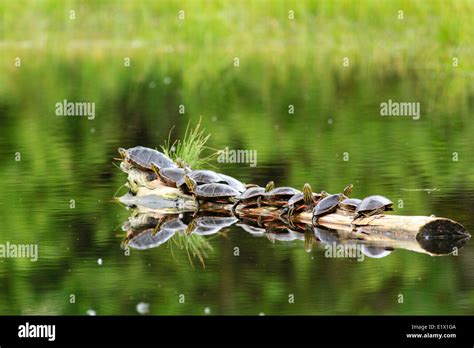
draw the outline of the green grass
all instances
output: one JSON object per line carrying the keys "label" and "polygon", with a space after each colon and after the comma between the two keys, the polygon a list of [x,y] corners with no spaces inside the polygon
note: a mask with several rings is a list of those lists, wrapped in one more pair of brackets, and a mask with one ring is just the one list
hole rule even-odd
{"label": "green grass", "polygon": [[[172,142],[171,141],[171,134],[172,130],[170,131],[168,139],[161,148],[166,155],[176,161],[181,160],[191,167],[197,169],[212,166],[211,161],[215,158],[217,154],[216,150],[211,148],[206,145],[211,135],[206,133],[205,129],[201,129],[201,120],[199,120],[197,124],[191,129],[190,127],[191,122],[188,123],[182,140],[178,139]],[[204,155],[204,151],[212,151],[210,154]]]}

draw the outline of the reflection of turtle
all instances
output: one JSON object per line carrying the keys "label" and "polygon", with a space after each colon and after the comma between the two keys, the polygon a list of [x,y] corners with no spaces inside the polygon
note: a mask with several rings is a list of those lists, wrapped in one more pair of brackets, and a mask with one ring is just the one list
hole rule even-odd
{"label": "reflection of turtle", "polygon": [[249,233],[253,236],[259,237],[265,235],[266,232],[264,228],[258,227],[257,227],[243,223],[240,223],[236,225],[240,227],[245,231]]}
{"label": "reflection of turtle", "polygon": [[186,232],[187,234],[194,233],[202,235],[208,235],[218,233],[222,229],[231,225],[238,221],[235,217],[215,216],[203,216],[195,219],[188,225]]}
{"label": "reflection of turtle", "polygon": [[129,149],[119,148],[118,151],[122,157],[124,161],[142,170],[146,170],[151,171],[152,169],[151,165],[154,164],[161,169],[165,168],[176,167],[176,164],[168,157],[164,154],[156,150],[140,146],[137,146]]}
{"label": "reflection of turtle", "polygon": [[387,198],[379,195],[372,195],[374,196],[369,196],[363,199],[356,209],[357,214],[355,218],[363,216],[369,216],[373,215],[380,214],[384,211],[393,211],[392,205],[394,203]]}
{"label": "reflection of turtle", "polygon": [[388,256],[393,250],[388,249],[384,247],[367,245],[362,245],[361,248],[362,253],[367,256],[371,258],[382,258]]}
{"label": "reflection of turtle", "polygon": [[314,227],[314,233],[317,239],[324,244],[328,244],[339,243],[340,241],[339,235],[337,231],[337,230],[330,229],[318,227]]}
{"label": "reflection of turtle", "polygon": [[176,230],[163,228],[157,233],[155,233],[155,229],[151,228],[146,230],[139,234],[133,237],[127,243],[123,244],[134,249],[143,250],[152,248],[157,247],[169,240],[176,232]]}

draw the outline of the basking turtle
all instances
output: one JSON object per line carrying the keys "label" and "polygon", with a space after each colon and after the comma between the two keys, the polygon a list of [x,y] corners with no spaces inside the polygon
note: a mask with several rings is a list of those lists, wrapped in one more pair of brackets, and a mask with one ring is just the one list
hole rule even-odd
{"label": "basking turtle", "polygon": [[176,164],[168,157],[164,154],[156,150],[140,146],[137,146],[129,149],[119,148],[118,151],[121,156],[123,160],[136,167],[143,170],[152,170],[151,164],[153,163],[160,169],[172,167],[176,167]]}
{"label": "basking turtle", "polygon": [[340,202],[339,207],[344,210],[351,212],[355,212],[355,211],[361,202],[361,200],[356,198],[346,198]]}
{"label": "basking turtle", "polygon": [[[214,183],[218,183],[222,180],[220,176],[215,172],[210,170],[194,170],[189,172],[187,172],[187,176],[191,179],[195,181],[197,185],[207,184]],[[182,190],[186,193],[191,193],[185,180],[184,175],[180,180],[176,182],[176,186]]]}
{"label": "basking turtle", "polygon": [[387,198],[379,195],[372,195],[364,198],[358,206],[356,210],[357,214],[355,218],[363,216],[367,217],[373,215],[380,214],[384,211],[393,211],[392,205],[394,203]]}
{"label": "basking turtle", "polygon": [[188,190],[194,195],[198,204],[201,202],[211,201],[217,203],[234,203],[236,195],[237,197],[241,193],[228,185],[219,183],[213,183],[200,185],[198,186],[195,180],[188,175],[185,175],[184,179]]}
{"label": "basking turtle", "polygon": [[236,179],[230,176],[224,174],[218,173],[221,179],[220,183],[224,183],[232,187],[241,193],[245,191],[247,188],[243,183]]}
{"label": "basking turtle", "polygon": [[313,210],[313,224],[316,224],[318,218],[324,215],[332,213],[336,211],[339,204],[339,203],[343,198],[342,194],[334,194],[326,197],[321,200],[316,206]]}
{"label": "basking turtle", "polygon": [[243,204],[248,207],[260,206],[260,200],[265,193],[270,191],[274,189],[274,182],[270,180],[267,184],[265,188],[257,186],[248,188],[247,190],[240,195],[236,197],[236,201],[237,200],[232,209],[235,214],[236,207],[237,209],[238,204]]}
{"label": "basking turtle", "polygon": [[279,187],[271,190],[271,191],[264,193],[260,200],[261,203],[271,206],[279,206],[277,207],[283,206],[287,204],[288,200],[296,194],[300,192],[300,191],[291,187]]}
{"label": "basking turtle", "polygon": [[313,193],[310,184],[306,183],[303,188],[303,192],[299,192],[294,195],[288,200],[287,204],[283,210],[282,214],[286,213],[288,214],[288,218],[294,214],[294,213],[298,213],[304,211],[310,211],[317,203],[321,198],[320,194]]}
{"label": "basking turtle", "polygon": [[343,193],[336,194],[330,195],[322,199],[316,206],[313,210],[313,219],[312,217],[313,224],[317,224],[318,218],[322,216],[336,211],[341,201],[348,198],[347,196],[352,192],[353,185],[351,184],[346,186]]}
{"label": "basking turtle", "polygon": [[161,168],[161,169],[153,163],[152,162],[151,166],[154,172],[166,186],[175,187],[177,187],[177,183],[183,180],[184,180],[184,176],[186,173],[186,169],[181,168],[179,167],[165,168]]}

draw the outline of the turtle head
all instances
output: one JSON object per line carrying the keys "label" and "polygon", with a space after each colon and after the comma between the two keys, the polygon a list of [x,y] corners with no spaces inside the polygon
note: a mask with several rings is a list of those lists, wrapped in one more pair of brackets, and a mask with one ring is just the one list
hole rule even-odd
{"label": "turtle head", "polygon": [[189,166],[183,159],[179,158],[175,160],[175,162],[179,168],[189,168]]}
{"label": "turtle head", "polygon": [[330,194],[325,191],[321,191],[320,194],[322,198],[328,197],[329,195]]}
{"label": "turtle head", "polygon": [[184,178],[185,183],[187,187],[190,192],[194,192],[196,188],[197,184],[196,181],[187,175],[185,175]]}
{"label": "turtle head", "polygon": [[269,181],[266,186],[265,188],[265,192],[268,192],[274,189],[275,185],[273,181]]}
{"label": "turtle head", "polygon": [[152,170],[159,176],[160,168],[155,164],[157,163],[152,162],[151,165]]}
{"label": "turtle head", "polygon": [[352,193],[353,185],[354,184],[350,184],[344,188],[343,194],[347,197]]}
{"label": "turtle head", "polygon": [[118,152],[122,158],[123,159],[127,157],[127,153],[128,153],[126,149],[124,148],[119,147],[118,150]]}
{"label": "turtle head", "polygon": [[312,189],[309,183],[306,183],[303,188],[304,200],[304,201],[306,205],[310,205],[312,201],[313,195]]}

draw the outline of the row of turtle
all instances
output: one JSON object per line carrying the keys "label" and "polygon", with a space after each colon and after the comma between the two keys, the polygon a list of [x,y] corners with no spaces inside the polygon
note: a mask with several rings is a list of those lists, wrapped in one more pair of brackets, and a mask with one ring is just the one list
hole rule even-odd
{"label": "row of turtle", "polygon": [[245,184],[234,178],[227,175],[209,170],[192,170],[187,164],[180,160],[174,161],[164,154],[156,150],[144,147],[138,146],[128,149],[119,148],[118,151],[121,156],[122,166],[126,168],[135,168],[148,172],[150,181],[158,179],[165,185],[178,188],[186,194],[192,194],[198,203],[209,201],[216,203],[230,203],[234,205],[232,211],[236,214],[236,208],[240,204],[244,207],[259,207],[263,205],[281,207],[282,211],[281,215],[289,218],[293,215],[304,211],[311,212],[315,225],[321,216],[332,213],[339,209],[355,213],[355,218],[379,214],[384,211],[392,210],[393,203],[387,198],[377,195],[367,197],[362,200],[349,197],[353,187],[352,184],[347,186],[342,193],[330,194],[324,191],[317,193],[313,192],[310,185],[306,183],[301,191],[291,187],[276,187],[272,180],[264,187],[251,184]]}

